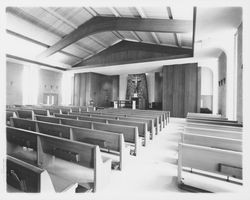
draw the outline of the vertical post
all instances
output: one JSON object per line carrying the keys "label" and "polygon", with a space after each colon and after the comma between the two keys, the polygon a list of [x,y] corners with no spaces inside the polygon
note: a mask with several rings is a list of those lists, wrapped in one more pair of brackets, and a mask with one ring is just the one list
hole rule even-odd
{"label": "vertical post", "polygon": [[182,183],[182,143],[179,143],[178,148],[178,174],[177,181],[178,185]]}

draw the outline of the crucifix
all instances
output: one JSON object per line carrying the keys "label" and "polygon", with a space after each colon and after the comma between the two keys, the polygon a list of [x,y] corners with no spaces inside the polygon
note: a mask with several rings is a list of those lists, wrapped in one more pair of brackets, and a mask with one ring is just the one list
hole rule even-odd
{"label": "crucifix", "polygon": [[136,76],[136,77],[132,79],[132,82],[135,83],[135,88],[134,93],[137,94],[138,92],[138,83],[142,80]]}

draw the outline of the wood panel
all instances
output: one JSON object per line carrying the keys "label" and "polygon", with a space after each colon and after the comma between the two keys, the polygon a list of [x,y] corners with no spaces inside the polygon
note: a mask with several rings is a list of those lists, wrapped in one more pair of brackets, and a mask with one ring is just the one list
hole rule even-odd
{"label": "wood panel", "polygon": [[163,106],[163,110],[167,110],[171,112],[171,117],[185,117],[188,112],[197,112],[198,86],[198,70],[197,63],[190,64],[185,64],[169,66],[164,66],[163,69],[163,92],[162,90],[163,96],[162,100]]}
{"label": "wood panel", "polygon": [[185,57],[190,57],[192,53],[191,49],[175,47],[160,45],[153,44],[149,44],[138,42],[126,41],[124,40],[120,42],[89,58],[74,66],[73,67],[85,66],[108,65],[121,64],[135,62],[141,62],[149,59],[160,60],[167,59],[180,56]]}
{"label": "wood panel", "polygon": [[197,104],[198,80],[198,69],[197,64],[186,64],[185,66],[184,64],[185,70],[185,82],[184,87],[185,87],[184,106],[184,117],[186,117],[188,112],[197,112]]}
{"label": "wood panel", "polygon": [[84,73],[80,74],[80,84],[79,91],[80,97],[79,95],[80,101],[79,99],[80,103],[79,106],[87,105],[86,104],[86,93],[87,95],[86,90],[86,85],[87,87],[86,82],[86,75],[87,74]]}
{"label": "wood panel", "polygon": [[156,72],[155,75],[155,89],[154,87],[155,92],[154,101],[157,102],[162,102],[162,73],[160,72]]}
{"label": "wood panel", "polygon": [[178,66],[173,66],[174,68],[173,79],[173,116],[184,117],[184,96],[185,92],[184,87],[185,81],[184,77],[185,78],[184,74],[185,72],[184,68],[182,66],[176,65]]}
{"label": "wood panel", "polygon": [[112,101],[114,94],[117,98],[118,92],[119,77],[117,76],[107,76],[102,74],[94,73],[82,73],[80,74],[75,74],[74,81],[74,105],[77,106],[85,106],[89,104],[90,100],[94,101],[95,106],[99,106],[104,107],[110,106],[110,102]]}
{"label": "wood panel", "polygon": [[167,110],[170,111],[172,117],[173,113],[173,83],[172,79],[173,75],[173,66],[169,66],[167,67],[163,67],[163,100],[162,98],[163,106],[163,110]]}

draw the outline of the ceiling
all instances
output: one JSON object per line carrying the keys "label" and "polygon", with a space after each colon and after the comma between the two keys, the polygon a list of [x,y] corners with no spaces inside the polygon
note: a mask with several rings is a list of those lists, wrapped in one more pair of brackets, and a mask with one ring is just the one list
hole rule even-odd
{"label": "ceiling", "polygon": [[[180,32],[170,31],[140,31],[127,28],[126,30],[108,30],[94,31],[69,42],[68,38],[74,38],[73,32],[77,32],[79,37],[79,29],[92,21],[97,24],[94,20],[100,17],[119,19],[131,18],[139,20],[140,24],[143,19],[176,20],[184,20],[193,23],[193,7],[95,7],[7,7],[6,12],[7,21],[6,26],[8,45],[6,50],[8,59],[31,62],[35,61],[38,64],[55,69],[77,71],[93,71],[108,74],[114,74],[114,67],[101,66],[80,66],[84,63],[105,51],[118,45],[125,41],[129,41],[140,44],[152,44],[167,47],[174,47],[186,49],[193,49],[193,31]],[[206,41],[219,35],[236,29],[242,22],[242,7],[198,7],[196,12],[195,35],[194,48],[196,48],[200,42]],[[139,63],[135,64],[118,64],[114,65],[119,72],[125,73],[129,72],[137,66],[137,71],[142,70],[146,72],[151,70],[152,62],[145,68],[145,61],[143,66]],[[197,48],[194,59],[199,59],[203,57],[217,57],[220,53],[220,49],[216,48],[212,48],[201,51]],[[155,69],[159,68],[161,62],[154,62]],[[56,50],[57,43],[62,46]],[[49,51],[55,47],[55,51]],[[65,41],[70,43],[65,45]],[[123,26],[127,26],[124,22]]]}
{"label": "ceiling", "polygon": [[[122,41],[131,41],[141,43],[154,44],[164,46],[192,49],[192,27],[187,31],[163,31],[161,30],[151,31],[151,27],[140,30],[139,28],[143,19],[167,20],[176,23],[175,21],[184,21],[192,24],[193,16],[193,8],[180,9],[173,7],[113,7],[6,7],[6,14],[7,18],[6,29],[8,43],[7,52],[7,58],[16,59],[27,61],[35,61],[46,66],[65,70],[73,67],[98,54]],[[79,28],[99,17],[103,17],[119,19],[138,19],[138,27],[130,29],[126,27],[119,30],[115,30],[107,28],[100,31],[94,31],[90,34],[82,36],[57,49],[49,55],[45,53],[55,47],[57,43],[64,44],[62,40],[67,40],[67,37],[75,38],[72,33],[77,32]],[[121,26],[127,26],[125,21]]]}

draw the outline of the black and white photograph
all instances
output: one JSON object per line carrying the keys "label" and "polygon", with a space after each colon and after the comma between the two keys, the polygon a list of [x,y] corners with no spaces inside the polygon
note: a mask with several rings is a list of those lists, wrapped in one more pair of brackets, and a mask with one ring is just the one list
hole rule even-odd
{"label": "black and white photograph", "polygon": [[249,127],[246,96],[249,92],[246,86],[249,54],[246,50],[249,41],[248,28],[249,18],[245,17],[249,7],[243,3],[233,4],[197,4],[186,1],[176,3],[160,2],[156,1],[130,4],[106,3],[86,4],[82,1],[72,2],[49,4],[22,4],[4,3],[1,7],[1,20],[4,24],[1,29],[1,63],[3,70],[2,76],[1,99],[1,178],[3,199],[19,199],[25,195],[29,198],[51,197],[86,199],[90,198],[107,199],[166,199],[173,196],[189,199],[191,194],[203,195],[222,194],[241,199],[246,198],[249,191],[249,159],[250,149],[246,148],[250,140],[246,127]]}

